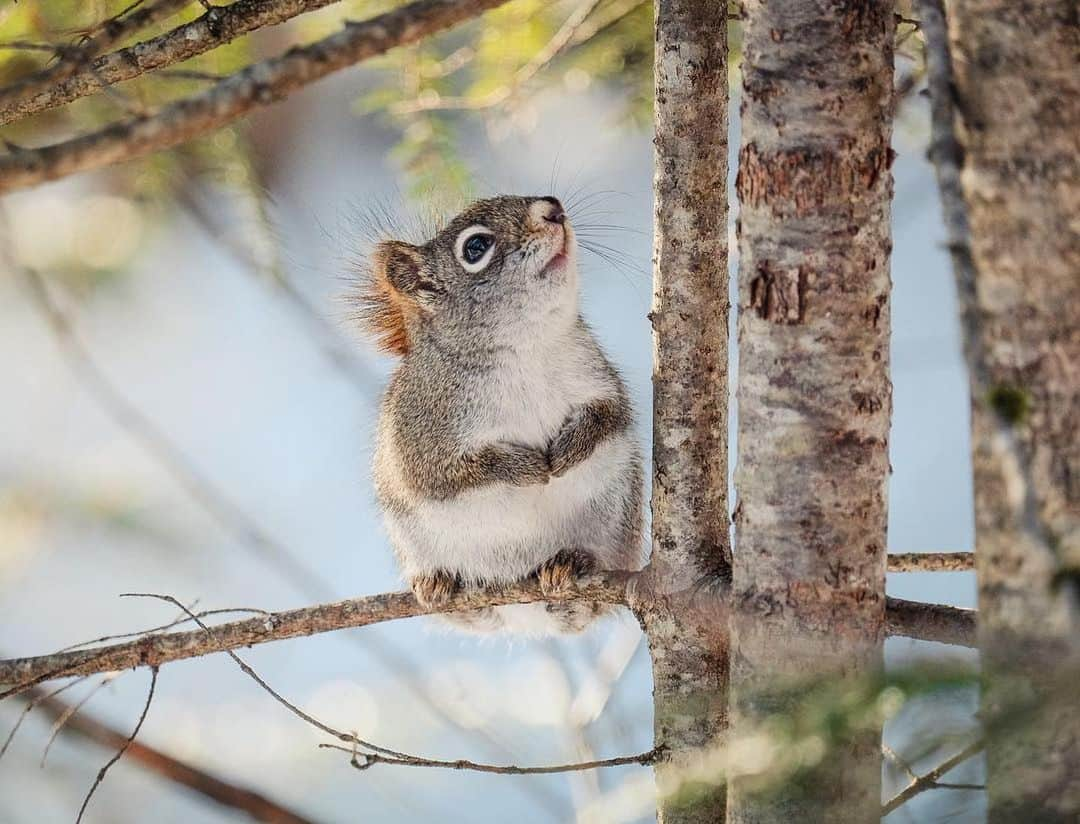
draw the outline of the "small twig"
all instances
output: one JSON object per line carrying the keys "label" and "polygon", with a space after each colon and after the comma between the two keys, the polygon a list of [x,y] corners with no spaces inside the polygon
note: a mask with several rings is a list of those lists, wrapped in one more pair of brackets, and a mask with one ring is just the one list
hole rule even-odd
{"label": "small twig", "polygon": [[931,552],[929,553],[896,553],[888,555],[888,572],[942,572],[969,571],[974,569],[974,552]]}
{"label": "small twig", "polygon": [[20,714],[0,749],[0,759],[4,755],[27,716],[43,701],[53,698],[74,686],[85,681],[88,676],[84,676],[76,679],[50,692],[43,692],[29,701]]}
{"label": "small twig", "polygon": [[984,747],[984,742],[980,740],[974,742],[923,776],[917,777],[904,789],[883,806],[881,815],[884,817],[917,795],[928,790],[937,789],[984,789],[980,785],[958,784],[942,784],[937,781],[957,766],[982,751]]}
{"label": "small twig", "polygon": [[85,705],[99,691],[117,677],[118,673],[110,673],[77,702],[68,706],[64,713],[57,717],[50,732],[50,736],[43,751],[39,765],[44,768],[52,745],[63,728]]}
{"label": "small twig", "polygon": [[357,770],[364,770],[376,764],[463,770],[509,775],[530,775],[563,773],[634,764],[639,765],[652,765],[662,757],[662,747],[635,755],[556,765],[535,766],[497,765],[479,763],[464,759],[450,760],[429,759],[412,756],[405,758],[394,758],[375,753],[358,752],[353,748],[324,743],[319,748],[349,752],[352,756],[350,762]]}
{"label": "small twig", "polygon": [[[653,763],[657,755],[657,749],[640,755],[569,765],[534,767],[500,766],[474,762],[462,759],[451,761],[433,759],[417,756],[380,746],[360,738],[354,734],[335,729],[296,706],[273,688],[249,665],[232,650],[224,650],[239,668],[280,704],[302,720],[323,732],[353,746],[347,749],[325,744],[352,753],[352,764],[361,770],[377,763],[419,767],[436,767],[504,774],[537,774],[563,772],[632,763]],[[127,593],[127,597],[147,597],[167,601],[188,612],[189,617],[197,623],[209,637],[213,637],[212,630],[187,609],[180,601],[172,596],[149,593]],[[361,747],[370,752],[359,752],[356,747]],[[359,764],[358,758],[364,758],[364,765]]]}
{"label": "small twig", "polygon": [[124,754],[135,740],[144,722],[153,699],[159,669],[155,666],[151,670],[151,679],[144,707],[133,730],[116,753],[99,771],[91,787],[83,801],[76,819],[76,824],[80,824],[86,809],[93,795],[104,779],[108,771]]}

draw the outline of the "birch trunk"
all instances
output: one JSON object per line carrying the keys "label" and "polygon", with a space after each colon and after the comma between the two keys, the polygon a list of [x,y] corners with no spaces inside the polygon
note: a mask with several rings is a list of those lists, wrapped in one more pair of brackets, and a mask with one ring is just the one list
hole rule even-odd
{"label": "birch trunk", "polygon": [[[1080,271],[1080,27],[1074,0],[1019,4],[1002,0],[957,0],[949,5],[957,115],[953,123],[944,118],[934,143],[940,148],[950,126],[956,126],[960,218],[968,225],[951,228],[971,376],[980,643],[986,677],[982,717],[988,733],[990,821],[1063,821],[1080,819],[1080,721],[1074,689],[1080,669]],[[935,114],[948,102],[944,90],[935,101]]]}
{"label": "birch trunk", "polygon": [[721,585],[731,577],[727,496],[727,315],[727,48],[725,4],[707,0],[658,0],[655,5],[655,177],[654,302],[650,316],[654,331],[654,388],[652,521],[652,554],[649,568],[632,597],[647,633],[653,664],[656,743],[665,746],[670,760],[656,769],[661,795],[658,812],[661,822],[722,822],[726,800],[723,782],[685,786],[686,770],[704,749],[716,744],[726,728],[728,649]]}
{"label": "birch trunk", "polygon": [[[797,682],[810,677],[855,684],[881,666],[885,595],[888,435],[891,406],[889,339],[892,49],[895,26],[891,1],[835,2],[828,0],[748,0],[744,5],[742,136],[737,184],[740,207],[738,442],[736,548],[734,560],[732,686],[737,730],[748,733],[769,716],[798,711]],[[846,737],[825,753],[809,777],[771,782],[761,775],[734,775],[729,788],[729,816],[733,822],[877,821],[880,815],[880,732],[873,729]]]}

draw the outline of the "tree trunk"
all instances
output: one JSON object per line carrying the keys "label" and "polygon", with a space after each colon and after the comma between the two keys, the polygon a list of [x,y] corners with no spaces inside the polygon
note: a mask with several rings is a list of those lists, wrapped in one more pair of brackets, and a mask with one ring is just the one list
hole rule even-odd
{"label": "tree trunk", "polygon": [[727,48],[725,4],[707,0],[658,0],[655,5],[656,42],[654,306],[650,315],[654,331],[654,405],[652,519],[652,554],[648,574],[632,596],[647,632],[653,663],[656,742],[667,748],[669,760],[657,768],[661,822],[716,822],[724,819],[724,782],[701,781],[688,786],[688,771],[704,749],[717,744],[727,726],[727,629],[720,586],[731,577],[727,496],[727,317]]}
{"label": "tree trunk", "polygon": [[[935,91],[935,157],[941,177],[959,288],[972,389],[972,434],[979,596],[979,632],[985,679],[982,719],[987,731],[991,821],[1073,821],[1080,817],[1080,717],[1075,704],[1075,680],[1080,672],[1080,235],[1080,25],[1075,0],[1035,3],[998,0],[957,0],[949,5],[957,116],[950,110],[948,49],[927,34],[931,60],[937,59],[945,76]],[[960,168],[959,185],[949,189],[949,164]]]}
{"label": "tree trunk", "polygon": [[[885,0],[862,2],[748,0],[744,5],[742,136],[737,188],[740,201],[738,494],[733,590],[733,702],[738,733],[752,734],[768,716],[799,713],[799,681],[820,678],[855,688],[881,667],[885,594],[888,452],[891,388],[889,376],[889,292],[893,5]],[[806,776],[788,774],[776,759],[756,774],[734,774],[729,789],[729,814],[733,822],[877,821],[880,815],[880,730],[865,729],[840,736]]]}

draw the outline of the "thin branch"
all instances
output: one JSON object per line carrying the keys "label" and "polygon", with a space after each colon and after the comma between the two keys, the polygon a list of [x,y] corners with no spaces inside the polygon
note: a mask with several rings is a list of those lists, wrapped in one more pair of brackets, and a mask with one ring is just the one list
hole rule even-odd
{"label": "thin branch", "polygon": [[391,111],[396,114],[406,114],[424,111],[458,109],[476,110],[494,107],[506,101],[544,69],[568,46],[587,18],[599,4],[600,0],[588,0],[575,9],[543,48],[539,50],[525,66],[518,70],[508,83],[495,89],[481,97],[435,97],[431,99],[423,98],[398,104],[392,107]]}
{"label": "thin branch", "polygon": [[[0,695],[0,699],[20,693],[40,682],[56,678],[161,664],[259,644],[424,615],[434,613],[421,607],[411,592],[394,592],[278,612],[259,617],[211,626],[206,630],[151,634],[130,642],[34,657],[0,660],[0,684],[14,685]],[[610,572],[582,579],[573,591],[557,595],[544,595],[535,579],[496,588],[458,592],[438,613],[453,613],[512,604],[582,600],[625,605],[627,586],[638,573]],[[888,633],[969,646],[974,645],[974,611],[889,598],[887,604]]]}
{"label": "thin branch", "polygon": [[[133,740],[128,746],[126,757],[129,763],[135,762],[145,769],[209,798],[226,807],[244,812],[253,819],[271,824],[314,824],[310,820],[247,788],[230,783],[168,755],[148,745]],[[74,734],[108,748],[121,748],[127,737],[104,723],[82,713],[68,719],[63,729],[66,734]],[[50,718],[59,719],[68,713],[70,705],[47,694],[33,695],[27,709],[37,706]]]}
{"label": "thin branch", "polygon": [[43,751],[39,766],[44,767],[53,743],[66,724],[103,688],[116,678],[119,673],[109,673],[83,697],[77,702],[68,706],[65,712],[55,719],[55,723],[50,731],[50,736]]}
{"label": "thin branch", "polygon": [[127,14],[122,13],[94,27],[99,33],[89,37],[77,46],[60,45],[53,48],[61,58],[51,65],[18,80],[0,89],[0,111],[6,115],[0,122],[5,123],[14,118],[6,116],[9,111],[20,111],[36,98],[49,92],[52,87],[68,79],[103,51],[141,29],[172,16],[192,0],[157,0],[159,1],[134,10]]}
{"label": "thin branch", "polygon": [[976,610],[951,606],[910,601],[893,597],[886,597],[886,631],[888,635],[909,637],[916,639],[969,647],[976,647]]}
{"label": "thin branch", "polygon": [[48,699],[56,696],[84,681],[87,677],[82,677],[69,682],[50,692],[41,692],[33,697],[23,709],[0,749],[0,759],[5,754],[25,720],[38,704]]}
{"label": "thin branch", "polygon": [[[151,71],[185,61],[226,44],[236,38],[260,28],[279,24],[299,15],[322,8],[339,0],[238,0],[227,6],[211,8],[199,18],[153,38],[99,57],[88,67],[76,72],[65,80],[16,105],[0,108],[0,125],[46,110],[101,91],[105,86],[129,80]],[[14,47],[37,47],[37,44],[3,44]]]}
{"label": "thin branch", "polygon": [[234,74],[205,91],[164,107],[152,116],[115,123],[99,131],[64,142],[0,157],[0,193],[10,191],[164,150],[221,127],[249,113],[283,99],[287,95],[334,72],[451,27],[505,2],[507,0],[418,0],[413,3],[359,23],[347,23],[342,31],[304,47],[293,48],[279,57],[256,63]]}
{"label": "thin branch", "polygon": [[974,552],[931,552],[929,553],[896,553],[888,555],[888,572],[942,572],[969,571],[974,569]]}
{"label": "thin branch", "polygon": [[[226,652],[239,668],[279,703],[295,715],[317,729],[353,746],[346,750],[352,754],[352,765],[358,769],[365,769],[376,764],[384,764],[419,767],[434,767],[504,774],[540,774],[593,769],[599,767],[632,764],[652,764],[661,753],[659,749],[636,755],[606,760],[554,766],[532,767],[503,766],[478,763],[463,759],[448,761],[421,757],[383,747],[364,740],[354,734],[335,729],[299,708],[274,689],[248,664],[229,648]],[[186,611],[191,618],[196,621],[208,636],[213,632],[177,599],[171,596],[146,593],[131,593],[131,597],[149,597],[167,601]],[[360,752],[357,747],[361,747],[370,752]]]}
{"label": "thin branch", "polygon": [[530,775],[575,772],[615,766],[655,764],[664,755],[661,747],[635,755],[555,765],[535,766],[497,765],[478,763],[464,759],[450,760],[429,759],[412,756],[406,759],[396,758],[373,753],[361,753],[352,748],[323,743],[320,748],[349,752],[352,756],[350,764],[358,770],[364,770],[376,764],[463,770],[509,775]]}
{"label": "thin branch", "polygon": [[881,815],[884,817],[920,793],[933,789],[984,789],[980,785],[939,783],[938,780],[957,766],[982,751],[985,745],[983,741],[979,740],[974,742],[923,776],[917,777],[903,790],[895,796],[883,806]]}
{"label": "thin branch", "polygon": [[145,703],[137,722],[131,734],[127,737],[113,757],[100,769],[91,787],[83,801],[76,819],[76,824],[80,824],[91,798],[104,779],[110,768],[122,758],[136,738],[147,716],[155,691],[158,673],[158,669],[155,665],[151,670],[151,679]]}

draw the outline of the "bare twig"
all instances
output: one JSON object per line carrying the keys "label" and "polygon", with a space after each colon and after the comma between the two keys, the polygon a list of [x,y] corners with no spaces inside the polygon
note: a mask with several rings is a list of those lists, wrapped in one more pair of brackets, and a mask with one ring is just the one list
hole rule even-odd
{"label": "bare twig", "polygon": [[11,744],[24,721],[39,703],[56,696],[84,681],[85,676],[71,681],[50,692],[41,691],[33,697],[23,709],[0,749],[0,759],[4,755]]}
{"label": "bare twig", "polygon": [[109,769],[122,758],[136,738],[144,722],[153,699],[159,669],[155,666],[151,670],[151,679],[145,703],[137,722],[131,734],[126,738],[112,758],[100,769],[91,787],[83,801],[76,819],[76,824],[80,824],[82,818],[93,795],[104,779]]}
{"label": "bare twig", "polygon": [[[223,45],[238,37],[260,28],[279,24],[304,13],[322,8],[339,0],[237,0],[227,6],[211,8],[199,18],[153,38],[99,57],[88,67],[77,71],[65,80],[50,87],[16,105],[0,108],[0,125],[49,109],[98,92],[105,86],[129,80],[151,71],[182,62]],[[38,44],[4,44],[21,47],[38,47]]]}
{"label": "bare twig", "polygon": [[481,97],[435,97],[429,100],[424,98],[404,102],[391,107],[394,114],[406,114],[421,111],[460,109],[478,110],[493,107],[507,100],[545,68],[568,46],[587,18],[599,4],[600,0],[588,0],[575,9],[549,41],[532,57],[528,63],[515,73],[510,82]]}
{"label": "bare twig", "polygon": [[[22,692],[38,683],[55,678],[161,664],[264,643],[424,615],[433,613],[421,607],[411,592],[395,592],[363,597],[298,609],[269,613],[264,616],[212,626],[207,630],[152,634],[125,643],[27,658],[0,660],[0,684],[14,685],[0,695],[0,699]],[[583,600],[612,604],[626,604],[626,587],[637,573],[610,572],[580,580],[574,591],[558,595],[543,595],[536,580],[485,590],[470,590],[457,593],[438,613],[452,613],[518,603]],[[969,646],[974,644],[974,611],[939,605],[924,604],[890,598],[887,605],[888,631],[892,634]]]}
{"label": "bare twig", "polygon": [[347,23],[344,30],[305,47],[294,48],[279,57],[251,65],[202,92],[167,106],[152,116],[127,120],[72,140],[0,158],[0,192],[6,192],[171,148],[195,137],[221,127],[257,109],[263,108],[331,73],[451,27],[502,3],[506,0],[418,0],[413,3],[359,23]]}
{"label": "bare twig", "polygon": [[[128,746],[126,757],[128,761],[137,763],[145,769],[201,794],[226,807],[245,812],[253,819],[271,824],[314,824],[310,820],[251,790],[225,781],[200,769],[173,758],[150,746],[133,740]],[[100,721],[81,713],[76,716],[69,717],[63,729],[66,734],[75,734],[108,748],[120,748],[126,740],[126,736]],[[47,694],[34,695],[26,710],[37,706],[51,719],[58,719],[68,714],[70,705]]]}
{"label": "bare twig", "polygon": [[[502,774],[541,774],[585,770],[609,766],[632,764],[652,764],[660,754],[657,749],[641,754],[604,760],[552,766],[525,767],[484,764],[463,759],[448,761],[421,757],[383,747],[362,739],[354,734],[335,729],[299,708],[274,689],[249,665],[230,648],[225,653],[252,679],[266,692],[289,711],[312,726],[350,745],[346,750],[352,754],[352,765],[358,769],[365,769],[376,764],[445,768]],[[212,630],[172,596],[143,593],[132,593],[133,597],[149,597],[164,600],[185,610],[191,619],[197,622],[206,634],[212,636]],[[359,751],[360,746],[369,752]]]}
{"label": "bare twig", "polygon": [[915,777],[909,785],[884,805],[882,809],[882,817],[887,815],[917,795],[925,791],[933,789],[984,789],[980,785],[939,783],[939,779],[960,764],[982,751],[984,747],[984,742],[980,740],[974,742],[946,761],[921,777]]}
{"label": "bare twig", "polygon": [[464,770],[509,775],[527,775],[550,774],[583,771],[606,767],[630,765],[652,765],[662,757],[662,749],[658,748],[635,755],[555,765],[534,766],[496,765],[479,763],[463,759],[451,760],[425,759],[413,756],[405,759],[391,757],[373,753],[361,753],[352,748],[331,744],[321,744],[320,748],[349,752],[352,756],[350,763],[357,769],[364,770],[377,764]]}
{"label": "bare twig", "polygon": [[116,678],[119,673],[110,673],[104,678],[76,703],[69,705],[64,713],[57,717],[50,732],[50,736],[44,748],[40,762],[41,767],[45,766],[52,745],[63,728],[98,692]]}
{"label": "bare twig", "polygon": [[[28,103],[85,67],[91,59],[106,49],[141,29],[172,16],[192,0],[158,0],[158,1],[113,18],[95,27],[99,33],[89,37],[81,44],[73,46],[57,46],[53,49],[60,55],[60,59],[51,65],[0,89],[0,112],[19,111]],[[4,118],[1,122],[8,122],[11,118]]]}
{"label": "bare twig", "polygon": [[969,571],[974,569],[974,552],[929,552],[927,553],[897,553],[888,555],[888,572],[940,572]]}

